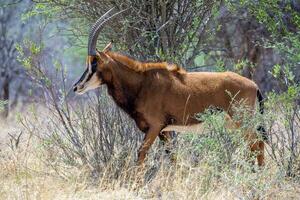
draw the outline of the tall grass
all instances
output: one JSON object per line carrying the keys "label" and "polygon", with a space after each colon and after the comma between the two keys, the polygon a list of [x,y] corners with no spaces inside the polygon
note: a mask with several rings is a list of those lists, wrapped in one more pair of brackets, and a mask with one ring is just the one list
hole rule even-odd
{"label": "tall grass", "polygon": [[[224,113],[208,112],[201,115],[202,119],[206,119],[204,133],[178,134],[174,148],[177,159],[176,164],[172,164],[159,141],[155,143],[148,155],[143,176],[143,185],[138,181],[137,171],[135,162],[137,154],[137,150],[142,134],[137,131],[134,124],[121,112],[114,105],[110,105],[111,100],[100,94],[100,101],[94,101],[99,97],[91,96],[89,101],[84,100],[84,105],[80,106],[81,102],[72,106],[71,114],[78,140],[74,142],[63,127],[53,110],[47,108],[29,109],[28,113],[20,114],[18,118],[20,127],[23,132],[18,143],[14,139],[8,140],[1,153],[0,160],[2,170],[0,174],[1,185],[0,198],[33,199],[62,199],[66,198],[79,199],[109,199],[113,198],[124,199],[156,198],[169,199],[267,199],[298,198],[300,194],[297,174],[289,177],[285,168],[280,165],[272,156],[267,156],[266,167],[260,168],[252,165],[248,156],[248,146],[243,137],[243,129],[226,128],[225,123]],[[78,153],[78,141],[83,148]],[[15,138],[16,140],[19,132],[15,131]],[[288,163],[289,157],[282,157]],[[277,130],[269,130],[270,135]],[[272,150],[271,146],[268,146],[268,151]],[[98,125],[92,123],[96,120]],[[102,120],[98,121],[99,116]]]}

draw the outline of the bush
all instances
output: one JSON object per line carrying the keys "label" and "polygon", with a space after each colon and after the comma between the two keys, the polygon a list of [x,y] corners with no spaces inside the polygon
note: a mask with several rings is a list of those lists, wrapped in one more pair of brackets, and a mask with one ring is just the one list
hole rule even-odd
{"label": "bush", "polygon": [[300,87],[296,88],[291,88],[287,91],[279,95],[274,93],[269,96],[269,100],[267,104],[268,110],[268,118],[266,118],[269,129],[269,147],[268,152],[271,158],[275,161],[278,166],[284,170],[286,175],[292,177],[296,177],[299,181],[300,175],[300,132],[300,106],[297,102],[299,98]]}

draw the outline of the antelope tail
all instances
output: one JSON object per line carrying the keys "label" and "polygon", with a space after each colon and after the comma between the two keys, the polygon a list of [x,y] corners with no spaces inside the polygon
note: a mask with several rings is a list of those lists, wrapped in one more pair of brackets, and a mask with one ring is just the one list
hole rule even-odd
{"label": "antelope tail", "polygon": [[[260,114],[262,114],[263,116],[264,112],[264,99],[260,90],[258,88],[257,93],[257,97],[259,105],[259,110]],[[267,133],[263,124],[261,125],[259,125],[257,129],[258,132],[260,132],[264,141],[268,141],[268,138]]]}

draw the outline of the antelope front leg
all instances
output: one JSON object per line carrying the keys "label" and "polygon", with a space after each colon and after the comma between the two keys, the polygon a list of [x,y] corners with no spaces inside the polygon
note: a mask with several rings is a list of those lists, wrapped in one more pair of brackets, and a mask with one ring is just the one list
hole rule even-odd
{"label": "antelope front leg", "polygon": [[258,166],[261,167],[265,165],[264,156],[264,142],[262,141],[256,141],[255,143],[250,145],[250,148],[252,152],[256,152],[257,154],[257,158]]}
{"label": "antelope front leg", "polygon": [[150,128],[148,132],[146,134],[142,144],[138,152],[138,164],[140,167],[143,163],[145,159],[147,153],[149,149],[154,142],[157,136],[159,135],[160,131],[161,128]]}

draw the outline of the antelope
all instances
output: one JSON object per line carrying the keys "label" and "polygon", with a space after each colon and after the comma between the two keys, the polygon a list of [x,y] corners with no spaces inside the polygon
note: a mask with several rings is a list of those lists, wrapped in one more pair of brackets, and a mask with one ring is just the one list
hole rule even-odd
{"label": "antelope", "polygon": [[[200,113],[211,106],[219,108],[227,112],[231,118],[234,114],[232,107],[232,99],[228,93],[235,95],[235,100],[239,101],[243,100],[246,106],[254,113],[257,98],[259,102],[260,112],[263,113],[263,97],[257,85],[252,81],[233,72],[187,72],[181,67],[177,65],[164,62],[159,63],[151,62],[140,62],[122,54],[111,51],[112,45],[110,42],[101,52],[96,49],[97,38],[105,23],[123,11],[110,16],[112,9],[98,19],[91,29],[89,34],[88,45],[88,55],[86,61],[86,69],[80,79],[72,88],[75,93],[82,94],[90,90],[106,85],[109,94],[118,106],[126,112],[135,122],[137,126],[145,135],[143,142],[138,151],[138,165],[142,165],[145,159],[147,152],[157,137],[165,144],[169,144],[171,139],[169,129],[163,129],[169,126],[188,126],[201,123],[195,118],[195,114]],[[264,165],[264,142],[254,130],[248,138],[251,151],[257,151],[257,161],[259,166]],[[260,127],[261,132],[264,133],[263,127]]]}

